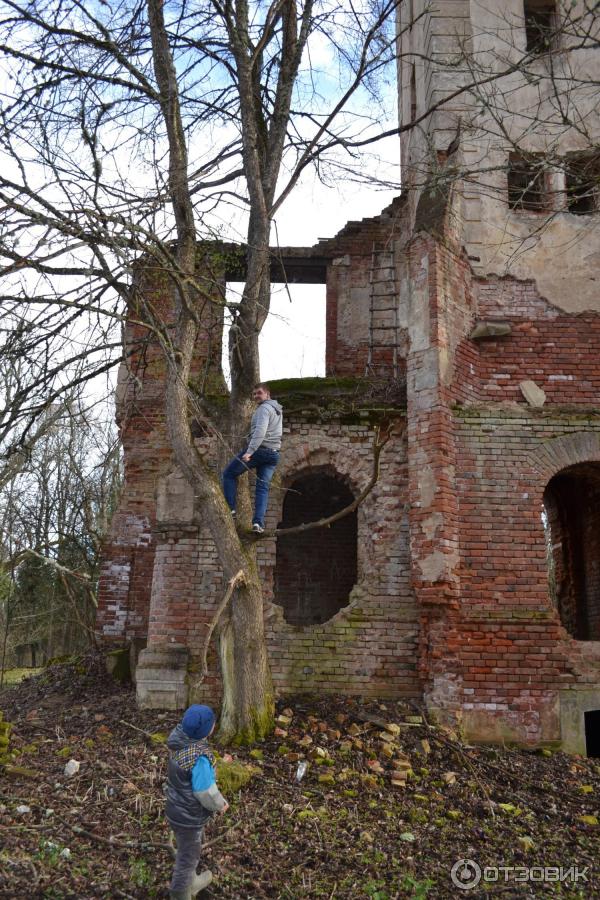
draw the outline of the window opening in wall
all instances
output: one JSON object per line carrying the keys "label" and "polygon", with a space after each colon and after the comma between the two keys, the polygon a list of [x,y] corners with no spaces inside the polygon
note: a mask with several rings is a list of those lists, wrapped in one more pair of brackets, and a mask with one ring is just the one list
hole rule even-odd
{"label": "window opening in wall", "polygon": [[[283,607],[285,620],[290,624],[311,625],[326,622],[349,602],[349,595],[357,579],[357,514],[356,510],[329,526],[289,535],[282,535],[277,540],[274,582],[274,601]],[[353,493],[341,479],[325,472],[311,472],[297,477],[285,494],[283,506],[283,518],[279,527],[285,528],[317,520],[329,516],[351,504],[354,499]]]}
{"label": "window opening in wall", "polygon": [[584,713],[585,734],[586,744],[586,752],[588,757],[600,758],[600,710],[593,710]]}
{"label": "window opening in wall", "polygon": [[576,464],[564,470],[551,479],[544,494],[542,516],[546,537],[549,595],[559,614],[562,624],[573,637],[579,640],[600,640],[600,463]]}
{"label": "window opening in wall", "polygon": [[527,155],[511,153],[509,157],[507,178],[508,184],[508,204],[510,209],[519,210],[542,211],[549,208],[549,200],[547,186],[547,173],[544,167],[544,159],[542,155],[531,154]]}
{"label": "window opening in wall", "polygon": [[600,205],[599,200],[600,178],[600,157],[596,154],[584,154],[567,157],[565,164],[565,180],[567,200],[567,208],[569,212],[580,215],[590,214],[596,212]]}
{"label": "window opening in wall", "polygon": [[416,78],[415,65],[413,62],[411,70],[410,92],[411,106],[411,122],[414,122],[417,116],[417,105],[416,82]]}
{"label": "window opening in wall", "polygon": [[[269,314],[261,332],[259,343],[261,358],[261,378],[266,381],[284,378],[324,377],[325,372],[326,314],[326,286],[322,284],[295,284],[283,285],[275,282],[272,286]],[[226,381],[230,385],[228,343],[228,334],[231,323],[231,314],[225,315],[222,365]],[[235,305],[240,300],[244,284],[236,282],[227,282],[227,301]]]}
{"label": "window opening in wall", "polygon": [[524,9],[526,40],[526,46],[527,52],[540,55],[546,53],[551,49],[556,29],[556,2],[548,2],[548,0],[525,0]]}

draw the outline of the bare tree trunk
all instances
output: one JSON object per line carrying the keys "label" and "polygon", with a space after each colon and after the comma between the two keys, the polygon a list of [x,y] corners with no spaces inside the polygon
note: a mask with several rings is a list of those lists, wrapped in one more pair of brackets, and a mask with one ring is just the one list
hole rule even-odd
{"label": "bare tree trunk", "polygon": [[255,565],[248,565],[255,575],[251,581],[237,589],[228,618],[219,631],[219,649],[223,678],[223,699],[219,735],[220,739],[237,743],[251,743],[266,736],[272,730],[274,713],[274,699],[265,641],[262,592]]}
{"label": "bare tree trunk", "polygon": [[[217,478],[208,468],[195,447],[189,424],[188,385],[198,330],[196,290],[193,286],[195,273],[196,239],[193,208],[189,191],[187,151],[179,104],[178,86],[160,0],[149,0],[149,16],[152,34],[154,65],[169,142],[169,185],[177,227],[177,260],[182,275],[175,284],[175,349],[167,361],[166,417],[170,441],[178,464],[193,488],[214,540],[225,579],[229,580],[242,569],[245,581],[234,596],[228,622],[223,628],[220,644],[224,699],[220,736],[224,739],[250,743],[265,736],[272,728],[274,714],[273,693],[265,645],[262,596],[254,549],[243,549]],[[246,418],[251,391],[258,374],[258,335],[254,313],[255,305],[250,302],[239,319],[243,337],[239,344],[240,377],[235,379],[231,405],[232,421],[242,422]],[[258,292],[268,269],[268,224],[266,235],[259,235],[261,251],[258,260],[251,264],[250,285]]]}
{"label": "bare tree trunk", "polygon": [[172,364],[169,369],[166,392],[168,429],[176,459],[193,488],[207,522],[218,553],[225,580],[229,580],[242,570],[245,582],[236,589],[231,602],[229,615],[219,632],[219,645],[224,694],[219,735],[220,740],[241,743],[251,743],[265,737],[272,729],[274,714],[274,698],[265,642],[262,594],[254,547],[243,548],[217,478],[206,466],[195,448],[189,427],[186,387],[194,349],[195,328],[182,329],[178,342],[179,351],[178,364]]}

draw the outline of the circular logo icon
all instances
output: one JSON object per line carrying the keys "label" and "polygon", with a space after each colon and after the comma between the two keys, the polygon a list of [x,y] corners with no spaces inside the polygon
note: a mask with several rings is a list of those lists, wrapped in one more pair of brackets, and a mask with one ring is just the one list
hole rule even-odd
{"label": "circular logo icon", "polygon": [[453,866],[451,870],[451,880],[456,887],[462,890],[468,890],[478,885],[481,879],[482,874],[480,866],[474,861],[469,859],[459,859]]}

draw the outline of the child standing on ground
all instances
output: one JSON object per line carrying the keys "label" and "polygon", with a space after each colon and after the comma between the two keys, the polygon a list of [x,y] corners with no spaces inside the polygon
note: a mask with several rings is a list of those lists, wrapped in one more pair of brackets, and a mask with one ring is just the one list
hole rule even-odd
{"label": "child standing on ground", "polygon": [[176,846],[176,857],[170,888],[170,897],[174,900],[191,900],[213,880],[211,870],[205,870],[198,875],[196,871],[200,857],[204,826],[215,812],[224,813],[228,807],[228,803],[217,788],[214,767],[214,758],[207,741],[215,726],[215,715],[211,707],[195,704],[186,709],[180,724],[170,733],[167,743],[170,752],[165,813],[175,836]]}

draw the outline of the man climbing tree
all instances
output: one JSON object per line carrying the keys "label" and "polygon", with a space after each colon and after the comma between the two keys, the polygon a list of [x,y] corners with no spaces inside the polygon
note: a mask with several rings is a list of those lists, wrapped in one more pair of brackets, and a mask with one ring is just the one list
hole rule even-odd
{"label": "man climbing tree", "polygon": [[268,500],[270,483],[279,460],[283,423],[282,406],[275,400],[271,399],[269,386],[265,383],[254,386],[253,398],[259,405],[252,417],[247,445],[228,465],[223,474],[223,482],[224,494],[233,516],[236,516],[237,479],[245,472],[256,468],[255,504],[251,530],[258,534],[264,533],[264,523]]}

